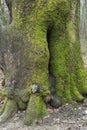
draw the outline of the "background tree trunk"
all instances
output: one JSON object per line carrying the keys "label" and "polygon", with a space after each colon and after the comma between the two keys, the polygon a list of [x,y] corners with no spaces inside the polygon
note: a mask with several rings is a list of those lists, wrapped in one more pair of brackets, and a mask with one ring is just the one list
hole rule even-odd
{"label": "background tree trunk", "polygon": [[79,38],[79,16],[78,18],[79,1],[77,0],[70,1],[70,0],[39,0],[35,1],[35,0],[31,1],[31,0],[27,1],[25,0],[21,1],[17,0],[12,0],[13,14],[13,20],[11,24],[3,33],[3,37],[4,41],[2,43],[0,48],[1,50],[1,55],[0,59],[1,63],[1,68],[3,69],[5,76],[5,88],[1,94],[6,96],[5,104],[1,111],[2,114],[0,118],[1,122],[5,121],[15,112],[19,109],[26,109],[25,120],[25,124],[31,124],[36,120],[41,118],[47,114],[46,108],[45,101],[50,102],[52,106],[57,107],[61,104],[61,97],[63,101],[71,101],[73,100],[80,101],[84,99],[82,95],[87,92],[86,79],[86,74],[83,63],[81,54]]}

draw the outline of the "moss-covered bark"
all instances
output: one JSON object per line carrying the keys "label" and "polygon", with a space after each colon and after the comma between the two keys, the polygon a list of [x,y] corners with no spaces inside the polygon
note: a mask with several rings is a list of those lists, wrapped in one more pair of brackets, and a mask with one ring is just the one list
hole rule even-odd
{"label": "moss-covered bark", "polygon": [[[65,101],[79,100],[83,100],[82,94],[87,92],[86,81],[85,76],[86,78],[86,73],[84,68],[82,59],[81,54],[79,38],[79,18],[78,16],[79,0],[73,1],[75,0],[54,0],[56,1],[50,0],[28,0],[30,1],[22,0],[23,1],[16,0],[12,0],[13,10],[13,21],[9,27],[3,32],[5,36],[3,37],[4,41],[1,45],[1,58],[0,56],[1,67],[4,71],[5,75],[5,87],[1,95],[6,96],[7,100],[2,110],[2,114],[0,120],[2,122],[9,118],[13,112],[17,112],[17,109],[22,109],[20,110],[26,109],[25,120],[25,124],[31,124],[36,120],[41,118],[47,114],[46,107],[44,100],[48,102],[52,100],[57,99],[50,103],[54,106],[55,103],[59,103],[55,106],[62,104],[57,100],[61,98],[53,98],[51,93],[56,95],[55,97],[59,96]],[[49,77],[52,76],[53,82],[49,83]],[[6,114],[9,108],[9,114]],[[10,106],[12,109],[10,110]]]}
{"label": "moss-covered bark", "polygon": [[[85,77],[83,76],[86,76],[85,69],[84,70],[81,54],[79,38],[79,34],[78,12],[79,1],[72,1],[71,3],[70,10],[68,10],[67,18],[63,12],[62,11],[63,16],[60,15],[61,19],[61,21],[59,17],[59,21],[58,25],[55,21],[55,25],[56,24],[51,33],[50,41],[49,45],[51,57],[49,58],[51,58],[50,62],[51,66],[50,68],[51,72],[55,76],[56,80],[56,89],[57,95],[61,96],[66,100],[71,100],[73,99],[78,100],[82,100],[83,98],[81,94],[82,92],[86,92],[87,90],[87,86],[85,86]],[[58,20],[54,20],[57,21],[58,23]],[[68,9],[68,7],[65,8]],[[60,33],[59,35],[57,34]],[[60,28],[60,32],[59,30]],[[68,4],[68,1],[67,2]]]}

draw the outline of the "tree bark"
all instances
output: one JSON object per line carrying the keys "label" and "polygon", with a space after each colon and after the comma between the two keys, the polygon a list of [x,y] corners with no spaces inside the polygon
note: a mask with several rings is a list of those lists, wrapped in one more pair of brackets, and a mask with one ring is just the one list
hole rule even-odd
{"label": "tree bark", "polygon": [[12,3],[13,20],[7,29],[4,30],[3,34],[3,39],[1,42],[1,58],[0,56],[1,68],[3,69],[5,76],[5,86],[1,94],[5,96],[6,98],[4,106],[1,111],[2,115],[0,117],[0,121],[3,122],[7,120],[11,115],[11,114],[15,112],[19,109],[23,110],[26,109],[25,117],[24,121],[27,125],[31,124],[36,120],[41,118],[47,114],[46,105],[45,101],[50,102],[54,107],[58,107],[61,103],[61,97],[63,102],[68,101],[68,102],[73,100],[80,101],[85,98],[81,95],[87,92],[86,79],[86,72],[83,64],[80,45],[79,38],[79,18],[78,14],[79,4],[79,0],[54,0],[56,1],[50,0],[35,0],[31,1],[31,0],[27,1],[25,0],[21,1],[17,0],[13,0]]}

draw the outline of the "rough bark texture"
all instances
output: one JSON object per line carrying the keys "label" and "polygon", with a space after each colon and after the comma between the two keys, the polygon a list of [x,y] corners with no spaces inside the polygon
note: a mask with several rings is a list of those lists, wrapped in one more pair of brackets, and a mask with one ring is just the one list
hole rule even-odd
{"label": "rough bark texture", "polygon": [[[4,106],[1,111],[2,115],[0,117],[0,122],[6,121],[10,117],[12,113],[16,112],[19,108],[20,110],[26,109],[25,119],[25,124],[31,124],[36,120],[41,118],[47,114],[46,107],[44,100],[48,101],[52,100],[51,104],[57,108],[61,103],[60,98],[61,96],[62,101],[83,100],[82,94],[87,93],[86,78],[86,72],[84,68],[81,54],[79,38],[79,19],[78,14],[79,4],[79,0],[27,0],[29,1],[24,0],[20,1],[20,0],[12,0],[13,12],[13,20],[10,26],[1,33],[5,34],[2,37],[3,39],[0,44],[0,58],[1,68],[3,69],[5,76],[5,86],[1,94],[5,96],[6,100]],[[52,92],[53,96],[49,96]],[[9,114],[8,112],[9,109]]]}

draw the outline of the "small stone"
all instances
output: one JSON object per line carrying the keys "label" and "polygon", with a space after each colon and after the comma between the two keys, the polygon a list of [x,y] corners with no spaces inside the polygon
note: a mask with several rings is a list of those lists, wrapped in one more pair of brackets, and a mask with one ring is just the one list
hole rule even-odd
{"label": "small stone", "polygon": [[81,107],[79,107],[78,110],[81,110]]}
{"label": "small stone", "polygon": [[81,130],[87,130],[87,127],[83,127],[81,128],[79,129]]}
{"label": "small stone", "polygon": [[60,121],[60,119],[58,118],[53,118],[54,124],[57,123],[61,122]]}
{"label": "small stone", "polygon": [[18,115],[19,114],[22,112],[18,111]]}
{"label": "small stone", "polygon": [[38,93],[40,91],[40,87],[36,84],[34,83],[30,86],[31,88],[32,93]]}
{"label": "small stone", "polygon": [[87,120],[87,116],[83,116],[82,120],[83,118],[83,120]]}
{"label": "small stone", "polygon": [[80,127],[82,127],[82,124],[77,125]]}
{"label": "small stone", "polygon": [[50,115],[48,115],[43,118],[46,119],[50,117]]}
{"label": "small stone", "polygon": [[74,108],[74,110],[77,110],[77,108]]}
{"label": "small stone", "polygon": [[71,129],[70,125],[66,130],[71,130]]}
{"label": "small stone", "polygon": [[15,121],[19,120],[19,117],[15,117],[14,120]]}
{"label": "small stone", "polygon": [[85,110],[86,115],[87,114],[87,110]]}
{"label": "small stone", "polygon": [[22,112],[25,113],[25,111]]}
{"label": "small stone", "polygon": [[82,119],[78,118],[77,121],[80,121]]}
{"label": "small stone", "polygon": [[85,115],[87,115],[87,110],[86,110],[82,113]]}
{"label": "small stone", "polygon": [[3,130],[7,130],[7,128],[3,128]]}

